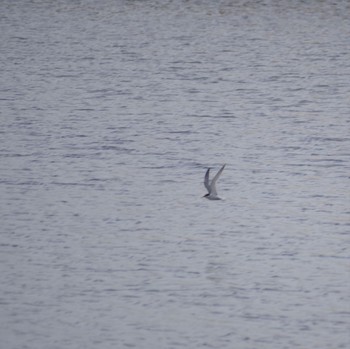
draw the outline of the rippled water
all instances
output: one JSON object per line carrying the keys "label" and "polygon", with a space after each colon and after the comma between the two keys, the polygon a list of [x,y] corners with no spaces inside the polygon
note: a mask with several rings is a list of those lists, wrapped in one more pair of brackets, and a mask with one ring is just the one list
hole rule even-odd
{"label": "rippled water", "polygon": [[[3,348],[236,348],[241,349],[270,348],[348,348],[350,344],[350,258],[349,254],[350,86],[350,9],[348,1],[264,1],[260,2],[238,1],[4,1],[0,5],[2,81],[1,87],[0,258],[0,336]],[[224,163],[228,163],[217,185],[222,201],[204,200],[203,176],[208,166],[215,172]]]}

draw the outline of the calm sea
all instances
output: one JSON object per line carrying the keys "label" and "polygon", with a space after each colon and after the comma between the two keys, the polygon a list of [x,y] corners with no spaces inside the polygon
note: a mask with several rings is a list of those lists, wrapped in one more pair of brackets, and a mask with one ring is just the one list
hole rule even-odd
{"label": "calm sea", "polygon": [[[0,347],[8,349],[108,349],[123,348],[176,349],[215,348],[226,349],[345,349],[350,347],[350,9],[349,1],[228,1],[177,1],[69,0],[47,1],[0,1],[1,58],[0,121]],[[207,166],[215,173],[224,163],[228,164],[216,185],[222,201],[206,201],[203,180]]]}

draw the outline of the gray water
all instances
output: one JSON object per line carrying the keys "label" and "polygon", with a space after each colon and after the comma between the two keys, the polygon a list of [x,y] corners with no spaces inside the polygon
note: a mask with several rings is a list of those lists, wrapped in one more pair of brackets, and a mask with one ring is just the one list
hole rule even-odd
{"label": "gray water", "polygon": [[[0,227],[0,348],[13,349],[144,348],[327,349],[350,348],[350,185],[350,6],[348,1],[67,1],[3,1],[0,5],[1,60]],[[207,166],[217,171],[223,163],[227,165],[217,185],[222,201],[206,201],[203,179]]]}

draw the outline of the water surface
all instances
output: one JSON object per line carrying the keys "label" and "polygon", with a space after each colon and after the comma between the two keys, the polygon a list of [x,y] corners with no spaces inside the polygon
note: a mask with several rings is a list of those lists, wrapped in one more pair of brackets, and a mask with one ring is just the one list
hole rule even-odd
{"label": "water surface", "polygon": [[[347,348],[350,344],[349,170],[350,140],[349,131],[350,61],[349,57],[350,9],[347,1],[274,2],[224,1],[61,1],[53,2],[1,1],[2,55],[0,173],[0,243],[1,301],[0,332],[2,347],[10,349],[27,348],[231,348],[244,349]],[[204,200],[203,174],[210,165],[215,173],[223,163],[227,165],[217,185],[222,202]]]}

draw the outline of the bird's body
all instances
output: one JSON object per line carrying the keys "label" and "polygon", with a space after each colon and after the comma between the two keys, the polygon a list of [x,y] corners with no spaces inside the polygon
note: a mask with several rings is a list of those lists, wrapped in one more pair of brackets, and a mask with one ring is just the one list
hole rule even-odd
{"label": "bird's body", "polygon": [[226,164],[224,164],[218,172],[210,182],[209,177],[210,168],[207,169],[204,179],[204,185],[208,191],[208,194],[204,195],[204,197],[210,200],[222,200],[218,197],[216,187],[216,182],[224,169]]}

